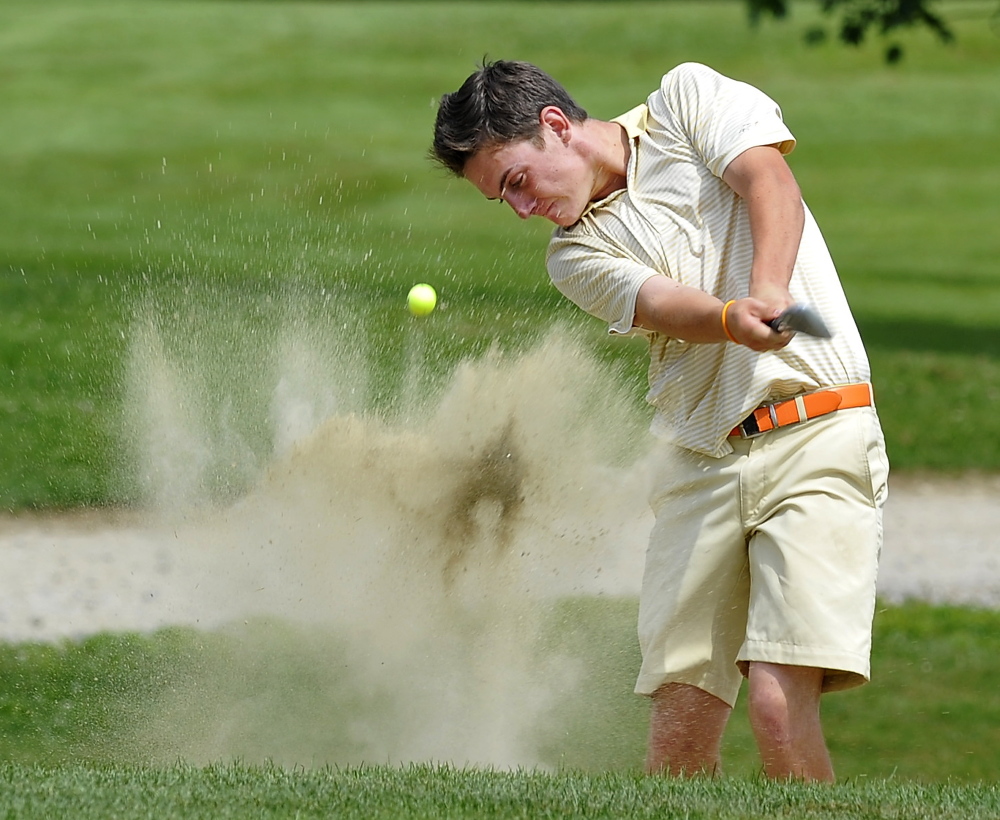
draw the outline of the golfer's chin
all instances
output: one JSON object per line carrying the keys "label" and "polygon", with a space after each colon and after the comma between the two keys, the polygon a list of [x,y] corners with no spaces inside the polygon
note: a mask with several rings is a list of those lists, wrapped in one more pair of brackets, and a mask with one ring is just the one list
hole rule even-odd
{"label": "golfer's chin", "polygon": [[582,212],[572,208],[561,208],[557,206],[552,208],[550,212],[545,215],[547,220],[562,228],[568,228],[576,224],[582,215]]}

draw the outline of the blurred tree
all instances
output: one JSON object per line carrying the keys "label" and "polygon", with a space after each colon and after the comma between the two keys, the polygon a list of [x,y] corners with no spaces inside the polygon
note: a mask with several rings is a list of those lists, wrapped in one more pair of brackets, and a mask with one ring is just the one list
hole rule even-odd
{"label": "blurred tree", "polygon": [[[931,10],[932,0],[819,0],[822,11],[827,15],[836,18],[837,36],[845,43],[858,46],[870,31],[875,31],[884,36],[907,27],[919,25],[929,27],[944,43],[954,39],[954,34],[941,16]],[[756,23],[764,16],[782,18],[788,15],[789,0],[747,0],[751,22]],[[826,40],[828,30],[823,26],[816,26],[806,32],[806,41],[814,43]],[[887,62],[893,63],[902,58],[903,50],[897,42],[887,44],[885,55]]]}

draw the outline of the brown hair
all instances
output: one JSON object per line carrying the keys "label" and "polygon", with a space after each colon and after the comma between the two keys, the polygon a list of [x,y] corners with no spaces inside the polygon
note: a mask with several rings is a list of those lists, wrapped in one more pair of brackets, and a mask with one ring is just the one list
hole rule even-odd
{"label": "brown hair", "polygon": [[539,141],[540,132],[540,113],[547,106],[557,106],[572,121],[581,122],[587,119],[587,114],[555,79],[531,63],[501,60],[490,62],[484,60],[479,69],[469,76],[457,91],[442,96],[436,118],[431,158],[461,177],[466,162],[482,149],[519,140]]}

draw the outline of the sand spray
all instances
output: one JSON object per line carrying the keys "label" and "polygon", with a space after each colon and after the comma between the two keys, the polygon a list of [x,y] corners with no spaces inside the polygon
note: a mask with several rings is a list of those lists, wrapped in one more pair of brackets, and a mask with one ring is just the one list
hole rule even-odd
{"label": "sand spray", "polygon": [[496,349],[435,374],[423,354],[420,319],[402,323],[406,374],[391,412],[372,409],[372,343],[331,311],[292,300],[265,331],[251,316],[222,318],[218,308],[184,314],[146,307],[136,314],[129,355],[127,426],[136,468],[132,481],[142,492],[150,521],[205,564],[199,591],[227,640],[213,645],[182,684],[140,710],[129,746],[148,759],[209,761],[232,758],[302,765],[435,761],[507,767],[542,765],[536,750],[539,730],[558,701],[575,697],[580,675],[550,627],[554,605],[566,596],[631,594],[637,587],[647,531],[645,421],[621,376],[597,360],[573,330],[556,329],[513,352]]}

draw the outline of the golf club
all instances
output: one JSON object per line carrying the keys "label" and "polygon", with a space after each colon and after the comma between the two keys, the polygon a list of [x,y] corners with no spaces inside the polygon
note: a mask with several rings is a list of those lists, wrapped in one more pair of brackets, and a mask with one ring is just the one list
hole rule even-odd
{"label": "golf club", "polygon": [[815,310],[808,305],[801,304],[791,306],[785,310],[776,318],[765,323],[776,331],[781,332],[787,330],[804,333],[808,335],[820,338],[830,338],[832,334],[823,320]]}

